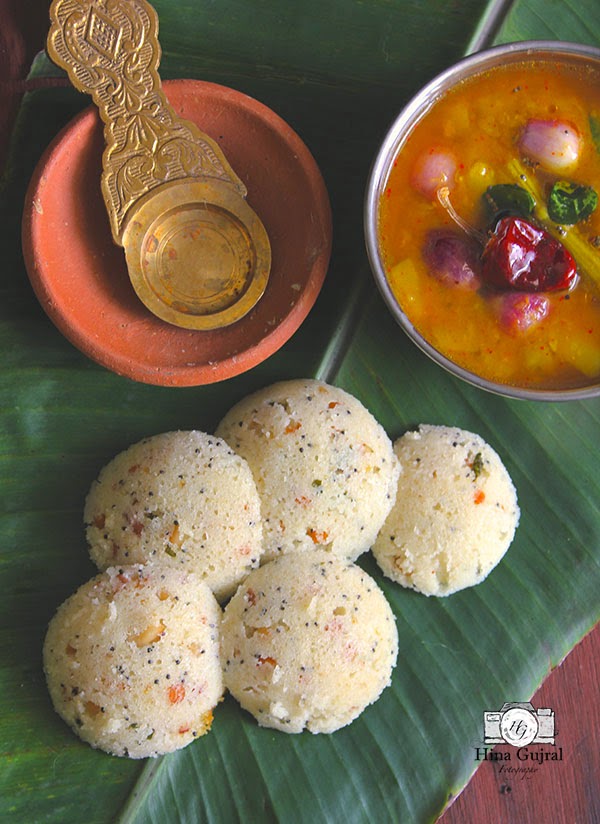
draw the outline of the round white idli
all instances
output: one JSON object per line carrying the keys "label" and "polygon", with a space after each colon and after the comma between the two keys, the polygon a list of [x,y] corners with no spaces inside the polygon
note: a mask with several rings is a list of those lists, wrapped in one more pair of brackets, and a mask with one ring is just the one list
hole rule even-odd
{"label": "round white idli", "polygon": [[258,493],[249,465],[220,438],[197,431],[173,431],[147,438],[126,449],[107,464],[93,483],[86,499],[84,513],[91,558],[101,570],[114,565],[153,562],[184,568],[197,574],[210,586],[219,600],[229,596],[252,568],[258,566],[262,550],[262,526]]}
{"label": "round white idli", "polygon": [[49,691],[56,711],[85,742],[114,755],[144,758],[180,749],[210,729],[213,709],[221,698],[223,687],[219,648],[220,609],[210,589],[194,575],[175,569],[148,565],[110,568],[84,584],[60,606],[49,625],[43,650],[44,666]]}
{"label": "round white idli", "polygon": [[401,465],[396,501],[373,547],[375,559],[386,576],[407,587],[427,595],[444,596],[481,582],[499,562],[512,542],[520,515],[515,487],[499,456],[479,435],[455,427],[422,425],[415,431],[406,433],[395,442],[394,449]]}
{"label": "round white idli", "polygon": [[286,381],[265,388],[242,400],[228,412],[217,428],[217,433],[247,460],[253,472],[261,501],[265,550],[263,560],[268,560],[290,551],[326,549],[338,556],[352,561],[369,549],[393,504],[399,468],[390,440],[383,428],[359,400],[343,390],[319,381],[307,379]]}
{"label": "round white idli", "polygon": [[322,551],[308,553],[288,553],[252,572],[225,608],[222,624],[222,655],[225,685],[240,704],[255,717],[260,725],[295,734],[306,729],[314,733],[330,733],[350,723],[389,686],[398,651],[398,639],[394,616],[382,591],[362,569]]}

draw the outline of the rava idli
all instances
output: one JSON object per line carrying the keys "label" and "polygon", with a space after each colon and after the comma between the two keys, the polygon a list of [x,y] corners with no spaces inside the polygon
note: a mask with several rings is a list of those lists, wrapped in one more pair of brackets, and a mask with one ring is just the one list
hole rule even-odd
{"label": "rava idli", "polygon": [[373,554],[384,574],[402,585],[427,595],[444,596],[481,582],[499,562],[512,542],[520,515],[515,487],[498,454],[477,434],[447,426],[421,425],[417,431],[407,432],[394,443],[394,450],[401,464],[396,501],[373,546]]}
{"label": "rava idli", "polygon": [[153,565],[135,565],[108,569],[83,585],[59,607],[49,625],[43,649],[44,670],[55,710],[85,742],[114,755],[144,758],[180,749],[210,729],[213,709],[222,697],[223,685],[219,649],[220,608],[208,586],[191,573]]}
{"label": "rava idli", "polygon": [[361,402],[344,390],[313,379],[278,382],[243,399],[228,412],[217,428],[217,434],[247,460],[253,472],[261,501],[265,550],[263,560],[268,560],[290,551],[326,549],[335,555],[352,561],[369,549],[393,504],[399,468],[390,439],[383,428]]}
{"label": "rava idli", "polygon": [[113,565],[152,562],[184,568],[197,574],[209,585],[219,600],[228,597],[251,569],[258,566],[263,547],[260,502],[252,473],[246,461],[218,437],[193,430],[167,432],[143,439],[119,454],[106,465],[92,485],[85,502],[84,517],[91,558],[101,570]]}
{"label": "rava idli", "polygon": [[359,567],[321,550],[309,553],[290,552],[268,563],[251,573],[227,605],[223,614],[221,643],[225,685],[240,705],[254,716],[259,725],[297,734],[305,729],[315,733],[330,733],[350,723],[389,686],[397,657],[398,639],[394,616],[385,595],[372,578]]}

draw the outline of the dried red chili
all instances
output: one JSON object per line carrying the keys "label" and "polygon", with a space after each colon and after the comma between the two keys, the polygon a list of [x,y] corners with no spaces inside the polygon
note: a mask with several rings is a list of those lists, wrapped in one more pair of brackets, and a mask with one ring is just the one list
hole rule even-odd
{"label": "dried red chili", "polygon": [[577,276],[576,263],[569,251],[555,238],[545,230],[536,226],[521,218],[510,216],[499,220],[493,233],[486,245],[482,257],[482,277],[488,283],[499,288],[508,288],[531,292],[562,290],[569,289],[574,283]]}

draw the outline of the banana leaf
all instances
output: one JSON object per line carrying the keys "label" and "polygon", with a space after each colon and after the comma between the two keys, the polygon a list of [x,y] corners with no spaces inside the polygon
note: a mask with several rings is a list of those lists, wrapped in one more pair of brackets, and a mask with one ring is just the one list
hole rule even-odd
{"label": "banana leaf", "polygon": [[[155,0],[161,26],[162,77],[193,77],[232,86],[263,101],[291,124],[315,155],[329,189],[334,217],[334,250],[324,289],[304,325],[279,352],[248,373],[219,384],[180,390],[137,384],[93,364],[67,342],[48,320],[29,286],[20,250],[20,219],[25,189],[39,155],[61,126],[90,101],[69,88],[42,85],[23,101],[2,191],[3,272],[0,329],[3,358],[0,374],[1,603],[0,656],[1,695],[0,820],[19,822],[307,822],[425,822],[437,818],[450,796],[460,791],[476,768],[475,749],[482,745],[482,713],[509,700],[527,701],[548,673],[598,620],[600,578],[599,445],[600,399],[559,404],[507,400],[476,389],[445,373],[412,345],[386,311],[369,272],[362,239],[362,201],[368,169],[385,130],[412,93],[463,54],[493,42],[537,38],[600,44],[600,8],[595,0],[523,0],[486,4],[478,0],[309,0],[296,4],[265,0]],[[483,584],[444,599],[424,598],[384,580],[370,558],[361,561],[382,586],[396,614],[401,653],[391,688],[353,724],[330,736],[288,735],[260,728],[229,698],[218,708],[212,732],[180,752],[144,763],[111,757],[82,744],[52,711],[41,668],[41,648],[48,621],[61,601],[95,572],[86,552],[82,520],[83,497],[102,465],[123,448],[146,435],[177,428],[212,429],[226,409],[245,394],[273,380],[312,375],[340,385],[363,400],[393,438],[420,422],[456,425],[478,432],[500,452],[518,489],[522,515],[516,538],[504,560]],[[36,78],[57,74],[42,54],[31,71]]]}

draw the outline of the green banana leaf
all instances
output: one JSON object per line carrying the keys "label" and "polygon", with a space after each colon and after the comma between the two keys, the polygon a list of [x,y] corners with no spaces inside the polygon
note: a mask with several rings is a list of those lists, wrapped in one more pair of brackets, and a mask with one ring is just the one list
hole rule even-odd
{"label": "green banana leaf", "polygon": [[[600,7],[595,0],[530,0],[486,4],[478,0],[305,0],[300,4],[265,0],[155,0],[161,23],[162,77],[192,77],[222,83],[257,97],[287,120],[312,150],[328,185],[334,216],[334,252],[324,288],[305,324],[278,353],[246,374],[214,386],[174,389],[138,384],[104,370],[74,349],[52,325],[32,294],[20,252],[20,218],[25,188],[39,156],[56,131],[90,100],[70,89],[45,87],[28,95],[22,107],[2,195],[3,271],[0,329],[3,358],[0,371],[1,577],[0,677],[2,704],[0,775],[0,820],[20,822],[302,822],[423,822],[433,820],[475,771],[475,748],[482,745],[482,713],[509,700],[527,700],[550,671],[598,619],[600,578],[599,445],[600,400],[559,404],[512,401],[484,393],[446,374],[411,344],[386,311],[369,272],[362,239],[362,199],[369,166],[387,127],[414,91],[465,53],[490,43],[533,38],[562,39],[600,45]],[[359,396],[394,438],[419,422],[457,425],[478,432],[501,453],[518,489],[523,519],[506,558],[482,585],[444,599],[425,598],[386,582],[368,557],[363,563],[384,589],[396,614],[401,653],[391,688],[352,725],[330,736],[291,736],[260,728],[229,698],[218,708],[212,732],[178,753],[144,763],[111,757],[82,744],[52,711],[41,668],[41,649],[47,624],[58,604],[95,571],[87,556],[82,525],[83,496],[102,465],[116,453],[145,435],[176,428],[212,429],[228,407],[249,391],[278,379],[317,375]],[[57,73],[41,55],[32,72],[38,77]]]}

